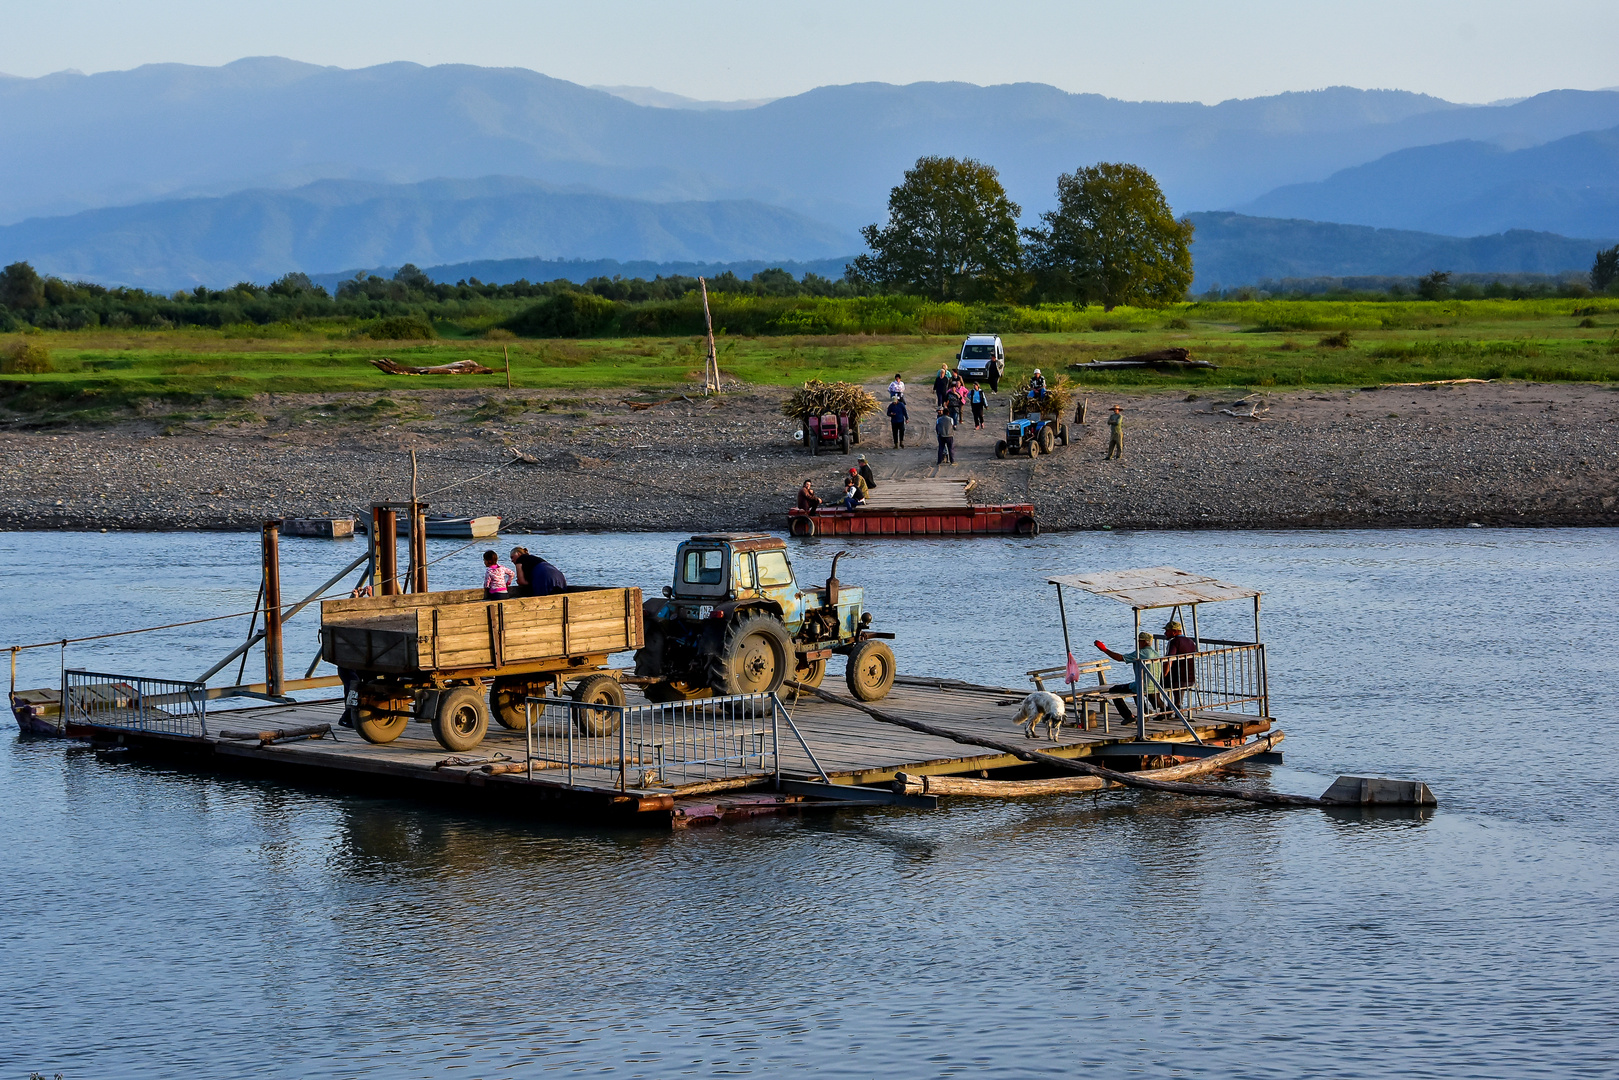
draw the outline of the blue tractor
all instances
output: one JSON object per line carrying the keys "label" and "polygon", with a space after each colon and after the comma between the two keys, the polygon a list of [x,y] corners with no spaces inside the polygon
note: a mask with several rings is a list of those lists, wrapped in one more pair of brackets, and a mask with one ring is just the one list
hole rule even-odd
{"label": "blue tractor", "polygon": [[996,443],[995,452],[997,459],[1004,459],[1011,455],[1027,453],[1030,458],[1037,458],[1042,452],[1049,454],[1059,445],[1068,446],[1069,434],[1067,425],[1062,423],[1054,401],[1042,392],[1023,390],[1014,398],[1006,431],[1006,437]]}

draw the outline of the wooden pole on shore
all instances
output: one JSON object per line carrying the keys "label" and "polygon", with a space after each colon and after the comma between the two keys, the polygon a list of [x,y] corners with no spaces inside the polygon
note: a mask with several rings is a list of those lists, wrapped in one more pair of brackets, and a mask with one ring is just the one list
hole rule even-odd
{"label": "wooden pole on shore", "polygon": [[702,294],[708,343],[708,354],[705,364],[705,396],[711,393],[716,394],[720,393],[720,378],[717,360],[717,349],[714,338],[711,313],[706,288],[706,280],[702,277],[698,277]]}
{"label": "wooden pole on shore", "polygon": [[509,354],[509,347],[503,344],[503,353],[505,364],[506,387],[509,391],[513,388],[512,384]]}
{"label": "wooden pole on shore", "polygon": [[827,701],[863,712],[877,720],[963,744],[986,747],[1031,762],[1070,772],[1076,772],[1101,778],[1123,786],[1186,795],[1234,799],[1272,807],[1323,806],[1329,805],[1319,798],[1144,778],[1138,774],[1119,772],[1083,762],[1031,750],[1013,743],[985,737],[967,735],[924,722],[905,718],[879,710],[858,701],[786,679],[785,684],[793,686]]}
{"label": "wooden pole on shore", "polygon": [[279,565],[279,522],[267,521],[262,524],[261,537],[263,589],[263,608],[265,624],[264,646],[266,671],[266,686],[268,694],[275,697],[283,696],[284,689],[284,668],[281,609],[281,595]]}

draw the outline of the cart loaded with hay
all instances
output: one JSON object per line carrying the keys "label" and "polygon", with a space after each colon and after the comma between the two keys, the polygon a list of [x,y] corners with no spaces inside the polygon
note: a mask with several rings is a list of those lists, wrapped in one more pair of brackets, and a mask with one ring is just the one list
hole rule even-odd
{"label": "cart loaded with hay", "polygon": [[996,442],[995,455],[1002,460],[1014,454],[1026,454],[1032,458],[1051,453],[1059,444],[1065,446],[1070,442],[1067,424],[1062,419],[1073,393],[1073,388],[1066,379],[1059,379],[1049,384],[1023,383],[1012,395],[1005,438]]}
{"label": "cart loaded with hay", "polygon": [[860,441],[859,421],[878,410],[878,402],[874,395],[854,383],[810,380],[788,397],[781,407],[782,415],[799,421],[801,426],[796,435],[814,456],[823,448],[837,447],[840,453],[848,454],[851,445],[858,445]]}

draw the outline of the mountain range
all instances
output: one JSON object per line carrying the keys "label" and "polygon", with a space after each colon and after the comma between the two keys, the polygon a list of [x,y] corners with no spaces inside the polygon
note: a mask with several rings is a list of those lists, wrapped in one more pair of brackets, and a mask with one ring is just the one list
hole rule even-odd
{"label": "mountain range", "polygon": [[[1613,177],[1619,91],[1555,91],[1511,103],[1475,107],[1402,91],[1337,88],[1218,103],[1130,102],[1035,84],[836,85],[769,102],[695,102],[642,87],[587,88],[524,69],[397,63],[350,71],[267,57],[212,68],[160,63],[127,71],[0,81],[0,260],[28,259],[47,272],[164,287],[409,262],[423,265],[515,257],[669,261],[818,260],[857,252],[859,226],[885,219],[888,191],[920,154],[971,155],[994,165],[1028,221],[1052,204],[1057,174],[1101,160],[1135,162],[1157,176],[1176,212],[1241,211],[1220,233],[1248,231],[1243,250],[1296,227],[1244,225],[1261,218],[1338,222],[1437,234],[1500,234],[1514,229],[1597,237],[1619,235]],[[1505,258],[1524,244],[1481,245]],[[1215,256],[1212,233],[1196,251],[1201,260]]]}
{"label": "mountain range", "polygon": [[509,176],[468,180],[434,180],[400,186],[326,179],[288,191],[255,189],[218,197],[164,200],[0,226],[0,260],[27,259],[42,271],[64,277],[167,291],[199,284],[217,285],[243,280],[268,282],[290,271],[318,272],[343,267],[444,263],[544,255],[554,259],[590,259],[607,252],[628,259],[700,262],[831,258],[860,250],[859,237],[782,208],[747,200],[656,203],[594,193],[559,190],[539,182]]}

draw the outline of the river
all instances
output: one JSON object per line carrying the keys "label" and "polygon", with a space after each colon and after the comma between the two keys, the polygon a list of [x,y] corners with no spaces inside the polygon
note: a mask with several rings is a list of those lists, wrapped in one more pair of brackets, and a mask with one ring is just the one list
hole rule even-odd
{"label": "river", "polygon": [[[1425,779],[1441,802],[1427,815],[1276,811],[1139,793],[841,812],[667,835],[563,827],[262,781],[179,772],[52,741],[0,737],[0,883],[6,929],[0,980],[0,1075],[90,1077],[702,1076],[810,1072],[831,1076],[1046,1075],[1264,1077],[1613,1077],[1619,1052],[1619,785],[1615,781],[1619,534],[1609,530],[1075,533],[1028,539],[849,541],[839,577],[866,586],[878,629],[894,630],[901,671],[1017,684],[1026,668],[1062,661],[1050,572],[1174,564],[1263,589],[1272,699],[1288,764],[1248,770],[1279,790],[1318,795],[1339,772]],[[255,535],[0,533],[0,644],[40,641],[251,609],[258,581]],[[68,666],[172,677],[200,674],[246,631],[242,619],[68,648]],[[665,584],[676,535],[517,536],[583,583]],[[297,599],[359,551],[355,542],[284,540],[285,599]],[[1069,598],[1076,641],[1128,641],[1128,609],[1095,598]],[[433,540],[435,588],[478,584],[479,550]],[[60,656],[51,648],[21,655],[19,686],[55,685]],[[288,626],[288,667],[301,673],[316,645],[310,613]],[[791,541],[801,577],[824,576],[830,542]],[[1209,609],[1202,632],[1237,637],[1252,616]]]}

